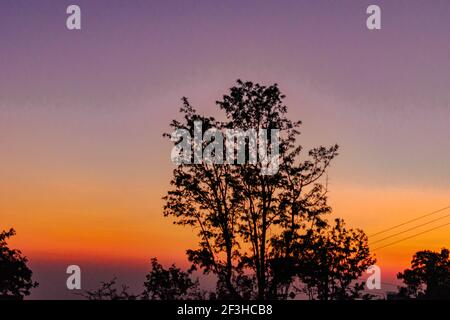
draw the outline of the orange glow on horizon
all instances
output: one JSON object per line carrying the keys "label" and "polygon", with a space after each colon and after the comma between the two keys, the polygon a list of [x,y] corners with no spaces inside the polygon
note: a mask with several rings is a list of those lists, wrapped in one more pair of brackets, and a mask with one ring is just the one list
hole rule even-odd
{"label": "orange glow on horizon", "polygon": [[[139,262],[147,260],[154,256],[170,263],[186,264],[185,250],[196,246],[197,239],[191,228],[172,225],[172,220],[162,216],[164,185],[153,184],[134,192],[128,192],[93,184],[86,186],[81,185],[63,185],[30,188],[25,195],[19,192],[20,188],[9,188],[4,196],[8,197],[8,201],[2,201],[1,211],[9,214],[2,219],[2,228],[14,227],[18,233],[11,243],[22,251],[31,259],[71,259]],[[330,188],[330,203],[334,209],[332,215],[328,218],[340,217],[345,219],[349,227],[361,228],[369,235],[385,228],[421,215],[446,204],[447,193],[434,190],[426,190],[382,188],[341,185],[334,183]],[[449,228],[443,228],[433,232],[374,252],[378,259],[378,264],[393,274],[408,267],[413,253],[419,250],[426,249],[438,250],[443,247],[450,247]],[[414,233],[412,232],[381,243],[386,244]]]}

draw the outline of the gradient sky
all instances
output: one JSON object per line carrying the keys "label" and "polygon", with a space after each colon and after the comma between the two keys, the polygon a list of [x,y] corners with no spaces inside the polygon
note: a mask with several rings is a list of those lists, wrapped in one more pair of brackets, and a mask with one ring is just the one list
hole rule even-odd
{"label": "gradient sky", "polygon": [[[65,266],[76,263],[83,268],[83,287],[93,287],[114,275],[133,286],[142,283],[151,256],[158,256],[162,262],[186,265],[185,250],[197,243],[192,231],[175,226],[162,216],[162,197],[168,188],[171,175],[170,144],[160,135],[168,130],[171,119],[177,117],[181,97],[186,95],[201,112],[217,114],[214,103],[238,78],[269,84],[276,82],[287,96],[290,118],[303,120],[301,143],[306,147],[339,143],[341,150],[329,173],[330,202],[334,209],[333,217],[344,217],[349,225],[362,228],[369,234],[450,204],[450,2],[446,0],[420,1],[348,1],[265,1],[257,0],[211,1],[201,0],[165,1],[1,0],[0,9],[0,229],[14,227],[19,234],[10,242],[28,256],[40,286],[32,298],[73,297],[65,288]],[[408,266],[411,255],[417,250],[450,247],[450,226],[377,252],[385,281],[395,281],[393,275]],[[75,2],[82,11],[82,31],[68,31],[65,26],[66,7]],[[368,4],[379,4],[382,9],[382,31],[368,31],[365,25]]]}

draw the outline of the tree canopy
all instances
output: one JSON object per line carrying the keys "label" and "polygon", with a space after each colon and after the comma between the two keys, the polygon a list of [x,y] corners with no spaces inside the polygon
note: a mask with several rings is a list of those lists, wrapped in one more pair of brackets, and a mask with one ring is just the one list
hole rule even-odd
{"label": "tree canopy", "polygon": [[201,290],[199,288],[198,280],[192,280],[189,273],[185,272],[173,265],[166,269],[160,264],[156,258],[152,258],[151,263],[152,267],[150,273],[146,276],[146,280],[144,283],[145,290],[143,294],[143,299],[160,300],[190,300],[203,298]]}
{"label": "tree canopy", "polygon": [[440,252],[436,252],[428,250],[419,251],[414,254],[411,263],[411,268],[405,270],[397,275],[398,279],[403,280],[405,286],[400,288],[399,295],[407,298],[430,299],[450,299],[450,263],[449,250],[444,248]]}
{"label": "tree canopy", "polygon": [[16,234],[14,229],[11,229],[8,231],[4,231],[0,233],[0,299],[22,299],[26,296],[30,295],[30,290],[38,286],[38,283],[32,280],[32,271],[27,265],[28,261],[26,257],[22,255],[21,251],[16,249],[9,249],[7,240]]}

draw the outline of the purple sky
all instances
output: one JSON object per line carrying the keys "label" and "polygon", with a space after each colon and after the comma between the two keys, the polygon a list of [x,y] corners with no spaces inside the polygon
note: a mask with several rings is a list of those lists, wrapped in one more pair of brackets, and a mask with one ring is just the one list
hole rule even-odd
{"label": "purple sky", "polygon": [[[31,113],[32,122],[40,121],[39,126],[71,119],[77,127],[86,120],[101,133],[105,131],[103,123],[122,122],[121,135],[133,134],[138,122],[152,120],[149,124],[152,142],[159,143],[159,135],[178,108],[178,99],[185,94],[203,108],[214,107],[211,102],[238,78],[267,82],[278,82],[290,99],[291,111],[303,119],[306,126],[325,126],[330,133],[322,132],[317,138],[340,142],[344,139],[361,146],[370,142],[371,153],[362,155],[362,162],[373,161],[398,175],[402,181],[409,176],[409,172],[429,164],[427,159],[437,151],[450,153],[446,147],[450,76],[449,1],[433,1],[432,5],[424,1],[378,1],[382,8],[383,30],[370,33],[365,27],[365,9],[370,1],[159,1],[77,1],[82,9],[83,29],[80,33],[65,30],[65,7],[70,1],[6,1],[1,2],[0,27],[2,73],[0,80],[2,117],[8,125],[17,127],[13,117],[26,117]],[[427,173],[433,183],[449,185],[447,180],[442,181],[443,164],[432,163],[434,174]],[[397,166],[385,154],[397,153],[402,159]],[[418,143],[423,149],[423,159],[415,150]],[[389,142],[395,133],[397,141]]]}

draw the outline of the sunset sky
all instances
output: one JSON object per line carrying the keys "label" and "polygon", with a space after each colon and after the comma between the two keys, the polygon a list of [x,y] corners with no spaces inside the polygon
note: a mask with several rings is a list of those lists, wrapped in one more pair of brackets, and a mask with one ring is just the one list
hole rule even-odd
{"label": "sunset sky", "polygon": [[[0,9],[0,230],[15,228],[18,234],[11,242],[12,247],[20,248],[29,259],[37,281],[41,283],[31,298],[69,298],[74,296],[65,289],[65,268],[70,264],[80,265],[83,273],[83,288],[92,288],[114,276],[138,289],[150,267],[149,259],[156,255],[164,264],[173,263],[186,267],[185,249],[195,247],[196,239],[191,229],[175,226],[162,215],[162,197],[168,189],[173,165],[170,160],[171,143],[161,135],[169,130],[169,122],[178,116],[181,96],[186,96],[202,113],[219,114],[214,103],[238,78],[266,84],[278,83],[286,98],[290,118],[303,120],[300,143],[306,147],[338,143],[342,149],[329,172],[330,203],[334,209],[331,217],[342,217],[351,226],[370,234],[427,213],[450,205],[450,0],[342,1],[185,0],[181,1],[55,0],[1,0]],[[395,274],[408,266],[413,253],[421,249],[438,249],[450,246],[450,225],[415,238],[375,252],[386,283],[396,283]],[[82,9],[82,31],[68,31],[65,25],[67,5],[77,3]],[[370,32],[366,27],[366,9],[369,4],[379,4],[382,10],[382,30]],[[448,218],[392,240],[448,222]],[[450,214],[449,210],[434,217]]]}

